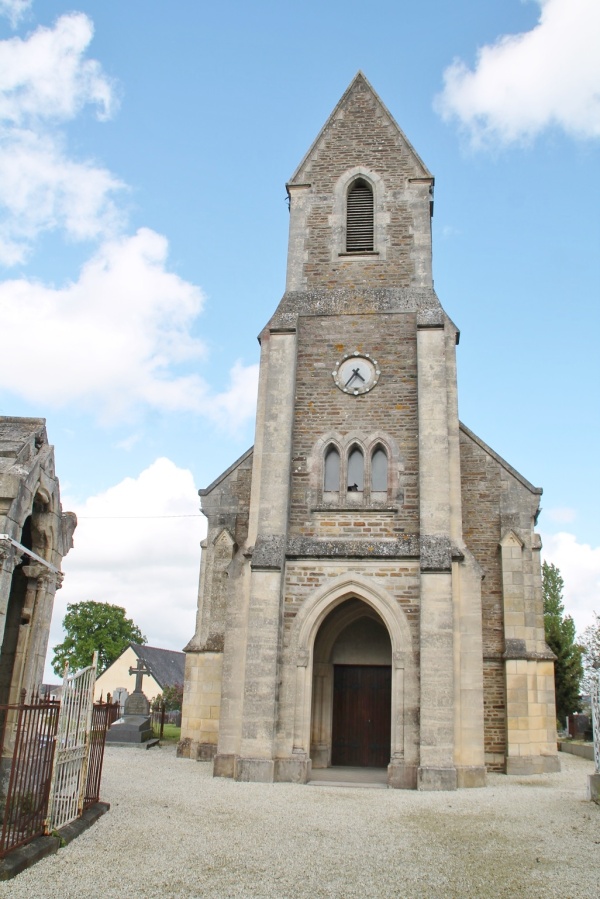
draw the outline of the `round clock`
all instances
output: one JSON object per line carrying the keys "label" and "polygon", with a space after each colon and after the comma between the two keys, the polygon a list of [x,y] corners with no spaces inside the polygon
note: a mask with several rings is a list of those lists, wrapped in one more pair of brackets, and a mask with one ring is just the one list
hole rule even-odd
{"label": "round clock", "polygon": [[377,384],[381,372],[377,362],[367,353],[361,353],[357,351],[351,354],[347,354],[337,363],[332,375],[336,386],[345,393],[353,395],[359,395],[367,393]]}

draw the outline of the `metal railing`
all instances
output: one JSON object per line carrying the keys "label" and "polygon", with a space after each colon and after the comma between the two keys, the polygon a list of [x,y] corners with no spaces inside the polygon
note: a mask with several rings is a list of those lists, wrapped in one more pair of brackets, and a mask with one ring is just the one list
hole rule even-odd
{"label": "metal railing", "polygon": [[87,809],[98,801],[100,797],[100,787],[106,738],[106,733],[110,726],[119,716],[119,703],[108,704],[96,703],[93,708],[90,734],[89,739],[89,754],[85,792],[83,808]]}
{"label": "metal railing", "polygon": [[166,712],[165,702],[161,702],[158,707],[152,708],[150,716],[153,736],[162,739],[163,737]]}
{"label": "metal railing", "polygon": [[60,703],[52,700],[46,701],[35,695],[27,705],[24,693],[20,705],[0,706],[0,718],[2,725],[0,740],[0,757],[2,757],[6,741],[14,734],[14,743],[8,787],[2,817],[2,829],[0,837],[0,858],[19,846],[44,833],[50,792]]}
{"label": "metal railing", "polygon": [[[23,693],[21,704],[0,706],[0,758],[6,751],[4,761],[10,763],[10,772],[4,805],[1,809],[0,858],[35,838],[64,825],[63,818],[72,816],[74,807],[76,817],[99,800],[106,733],[111,724],[119,715],[119,704],[95,703],[91,713],[91,724],[87,737],[87,766],[79,765],[79,772],[73,772],[73,759],[69,759],[53,782],[53,774],[57,769],[55,758],[57,744],[73,744],[83,709],[78,703],[74,711],[72,702],[61,710],[61,702],[57,700],[46,700],[35,694],[27,704]],[[55,818],[50,817],[50,797],[54,793]],[[59,726],[60,711],[66,724]],[[83,795],[79,785],[85,783]]]}

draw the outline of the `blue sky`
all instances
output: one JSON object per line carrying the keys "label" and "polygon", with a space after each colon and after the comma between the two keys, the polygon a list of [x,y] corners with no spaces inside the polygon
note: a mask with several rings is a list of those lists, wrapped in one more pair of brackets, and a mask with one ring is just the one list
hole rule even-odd
{"label": "blue sky", "polygon": [[364,4],[339,2],[205,4],[189,0],[170,5],[144,0],[69,3],[0,0],[0,307],[5,338],[0,364],[0,414],[46,417],[65,505],[80,515],[74,549],[64,561],[65,585],[57,596],[51,641],[58,640],[66,603],[90,598],[123,604],[153,644],[180,649],[193,633],[202,520],[196,493],[251,445],[258,356],[257,336],[283,294],[288,226],[285,184],[358,69],[364,72],[436,179],[433,227],[435,291],[462,333],[458,353],[460,419],[544,492],[540,522],[545,557],[559,565],[566,581],[565,602],[581,631],[600,607],[600,528],[597,504],[600,258],[600,8],[595,0],[472,0],[381,3],[366,19]]}

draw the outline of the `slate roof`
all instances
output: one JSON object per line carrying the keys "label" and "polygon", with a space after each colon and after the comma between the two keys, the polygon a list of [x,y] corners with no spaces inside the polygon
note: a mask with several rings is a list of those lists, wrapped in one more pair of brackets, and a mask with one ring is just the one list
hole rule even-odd
{"label": "slate roof", "polygon": [[175,684],[183,684],[184,676],[185,654],[181,652],[130,643],[131,647],[135,653],[150,669],[154,678],[162,689]]}

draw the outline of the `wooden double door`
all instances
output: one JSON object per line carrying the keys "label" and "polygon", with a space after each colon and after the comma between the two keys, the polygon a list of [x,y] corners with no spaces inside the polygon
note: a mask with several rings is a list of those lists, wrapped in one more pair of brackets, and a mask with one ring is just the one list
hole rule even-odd
{"label": "wooden double door", "polygon": [[334,665],[333,713],[332,730],[332,757],[331,764],[335,766],[386,767],[390,760],[391,734],[391,666],[351,665]]}

